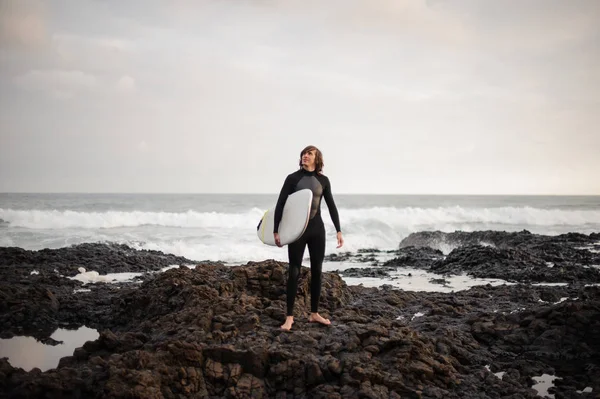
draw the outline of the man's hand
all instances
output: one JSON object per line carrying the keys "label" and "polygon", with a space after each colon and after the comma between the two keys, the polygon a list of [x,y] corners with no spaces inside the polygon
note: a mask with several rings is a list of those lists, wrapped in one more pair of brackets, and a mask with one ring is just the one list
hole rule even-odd
{"label": "man's hand", "polygon": [[341,248],[343,245],[344,241],[342,236],[342,232],[337,232],[337,248]]}
{"label": "man's hand", "polygon": [[274,237],[275,243],[278,247],[282,247],[280,240],[280,237],[278,233],[274,233]]}

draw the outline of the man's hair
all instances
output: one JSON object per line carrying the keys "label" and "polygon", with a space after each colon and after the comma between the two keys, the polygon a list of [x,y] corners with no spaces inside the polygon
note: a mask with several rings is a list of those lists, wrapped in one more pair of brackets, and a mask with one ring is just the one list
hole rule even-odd
{"label": "man's hair", "polygon": [[323,156],[321,151],[316,147],[312,145],[309,145],[302,150],[300,154],[299,165],[301,169],[302,167],[302,156],[306,153],[313,150],[315,151],[315,172],[317,173],[321,173],[323,169],[324,165]]}

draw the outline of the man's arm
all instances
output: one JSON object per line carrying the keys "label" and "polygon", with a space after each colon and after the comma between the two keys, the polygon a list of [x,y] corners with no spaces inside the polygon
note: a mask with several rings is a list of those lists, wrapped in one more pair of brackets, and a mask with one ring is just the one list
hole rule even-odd
{"label": "man's arm", "polygon": [[293,183],[291,175],[288,175],[284,182],[284,183],[280,191],[279,197],[275,208],[274,221],[274,228],[273,233],[278,233],[278,228],[282,218],[283,213],[283,209],[289,195],[292,194],[293,187]]}
{"label": "man's arm", "polygon": [[324,190],[324,197],[330,213],[331,219],[335,227],[337,232],[341,232],[341,228],[340,224],[338,211],[332,194],[331,185],[328,178],[326,186]]}

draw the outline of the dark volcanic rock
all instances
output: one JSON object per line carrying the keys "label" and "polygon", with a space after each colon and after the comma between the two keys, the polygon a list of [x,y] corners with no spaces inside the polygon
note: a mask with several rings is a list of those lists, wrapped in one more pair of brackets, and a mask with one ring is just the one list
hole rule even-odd
{"label": "dark volcanic rock", "polygon": [[372,267],[370,268],[348,268],[344,270],[340,271],[335,271],[340,275],[346,277],[360,277],[362,278],[367,277],[382,278],[386,278],[390,276],[390,272],[395,270],[395,268],[389,267]]}
{"label": "dark volcanic rock", "polygon": [[513,247],[524,242],[530,242],[536,236],[527,231],[509,233],[505,232],[495,231],[466,232],[458,231],[449,233],[438,231],[423,231],[421,232],[412,233],[400,242],[399,248],[412,247],[419,248],[428,247],[438,249],[443,246],[447,246],[453,248],[470,245],[489,245]]}
{"label": "dark volcanic rock", "polygon": [[[58,273],[68,276],[76,275],[78,267],[84,267],[87,271],[94,270],[102,274],[111,273],[156,271],[167,266],[175,265],[193,264],[197,262],[185,258],[166,254],[159,251],[141,250],[136,250],[122,244],[104,244],[92,243],[90,244],[81,244],[59,249],[44,249],[37,251],[32,251],[11,247],[0,247],[0,268],[8,268],[8,272],[20,274],[37,270],[41,273]],[[15,270],[14,265],[19,265],[19,269]],[[40,266],[44,267],[38,270]]]}
{"label": "dark volcanic rock", "polygon": [[[182,267],[151,275],[141,284],[94,285],[91,292],[73,295],[71,281],[47,271],[41,261],[36,264],[41,274],[17,279],[7,270],[20,265],[4,263],[0,291],[8,305],[2,309],[2,332],[32,330],[33,319],[26,312],[44,311],[44,318],[37,321],[44,332],[46,325],[83,324],[97,328],[101,337],[78,348],[72,356],[62,358],[57,368],[44,372],[15,369],[4,359],[0,360],[0,397],[79,397],[83,398],[118,397],[145,398],[217,397],[414,398],[535,398],[531,377],[547,372],[566,377],[562,386],[557,383],[557,395],[572,395],[588,386],[600,391],[599,357],[600,353],[600,287],[483,286],[451,294],[407,292],[387,288],[348,287],[337,274],[324,273],[321,313],[333,320],[329,328],[307,322],[310,299],[310,269],[302,268],[297,294],[295,323],[290,333],[279,330],[285,316],[286,265],[272,260],[231,267],[215,264],[200,264],[194,269]],[[27,279],[36,278],[31,298],[19,292],[33,289]],[[494,377],[493,372],[506,371],[504,380]],[[99,257],[110,256],[108,246]]]}
{"label": "dark volcanic rock", "polygon": [[[352,268],[339,272],[340,275],[355,277],[374,277],[389,276],[397,268],[407,267],[420,269],[443,275],[465,273],[473,277],[506,279],[513,282],[592,283],[600,282],[600,244],[595,234],[588,235],[573,233],[551,236],[533,234],[527,231],[509,233],[497,231],[460,232],[448,233],[435,231],[413,233],[401,242],[398,250],[389,252],[395,254],[394,258],[382,261],[373,258],[378,253],[365,251],[356,254],[348,253],[343,254],[343,261],[360,262],[367,252],[372,265],[368,268]],[[452,249],[446,257],[439,248]]]}
{"label": "dark volcanic rock", "polygon": [[325,256],[325,261],[346,261],[352,258],[356,257],[356,255],[351,252],[347,251],[349,252],[337,253],[333,253]]}
{"label": "dark volcanic rock", "polygon": [[533,234],[525,230],[520,232],[485,231],[444,233],[437,231],[412,233],[399,244],[400,249],[408,247],[423,248],[434,248],[438,249],[442,246],[456,248],[475,245],[493,247],[500,249],[514,249],[527,252],[547,262],[553,262],[586,265],[600,265],[600,254],[596,254],[581,247],[593,245],[597,239],[594,234],[588,235],[576,233],[570,233],[554,236],[549,236]]}
{"label": "dark volcanic rock", "polygon": [[394,258],[383,263],[384,266],[408,266],[423,269],[429,269],[434,262],[444,257],[443,253],[439,250],[426,247],[422,247],[418,248],[410,246],[401,248],[396,252],[397,257]]}
{"label": "dark volcanic rock", "polygon": [[192,260],[162,253],[158,251],[136,250],[124,245],[112,244],[81,244],[72,247],[34,251],[11,247],[0,247],[0,270],[2,274],[0,285],[0,324],[6,327],[0,332],[0,337],[7,338],[15,334],[23,334],[42,338],[59,326],[55,321],[61,319],[65,325],[83,320],[95,326],[98,317],[103,317],[106,307],[110,307],[110,292],[132,284],[106,285],[88,285],[101,300],[88,301],[89,296],[84,293],[74,295],[74,289],[83,287],[83,283],[66,278],[78,275],[80,266],[89,271],[97,271],[100,275],[123,272],[155,272],[167,266],[194,264]]}
{"label": "dark volcanic rock", "polygon": [[378,262],[376,256],[382,252],[378,250],[360,249],[355,253],[350,252],[346,252],[339,254],[333,253],[326,256],[324,260],[327,262],[344,262],[348,261],[366,263],[370,263],[376,265]]}
{"label": "dark volcanic rock", "polygon": [[600,270],[595,268],[581,266],[568,262],[554,264],[546,262],[543,258],[524,249],[500,249],[491,247],[471,246],[466,246],[454,250],[444,259],[434,262],[430,269],[433,273],[444,274],[457,274],[466,273],[474,277],[487,278],[497,278],[517,282],[565,282],[569,283],[586,282],[600,282]]}
{"label": "dark volcanic rock", "polygon": [[[368,259],[374,261],[371,267],[359,268],[349,268],[336,272],[345,277],[372,277],[381,278],[390,277],[390,272],[396,271],[398,267],[410,267],[428,270],[435,261],[445,257],[441,251],[425,247],[421,248],[407,247],[393,252],[397,256],[392,259],[385,261],[379,266],[374,256]],[[353,258],[348,256],[354,262],[362,262],[360,255]]]}
{"label": "dark volcanic rock", "polygon": [[418,248],[423,247],[427,247],[438,248],[442,245],[457,247],[471,245],[492,245],[498,247],[514,247],[518,245],[536,242],[540,236],[533,234],[526,230],[519,232],[486,231],[468,232],[457,231],[449,233],[438,231],[425,231],[413,233],[408,236],[400,242],[399,248],[411,246]]}

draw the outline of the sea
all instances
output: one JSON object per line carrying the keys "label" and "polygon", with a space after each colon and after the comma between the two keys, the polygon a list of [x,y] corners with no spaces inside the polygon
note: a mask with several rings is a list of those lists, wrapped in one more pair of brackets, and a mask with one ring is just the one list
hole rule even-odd
{"label": "sea", "polygon": [[[194,261],[220,261],[226,264],[242,264],[269,259],[287,261],[287,249],[264,245],[257,237],[256,227],[264,212],[275,204],[278,194],[158,194],[0,193],[0,245],[34,250],[65,247],[81,243],[122,243],[137,249],[156,250],[185,257]],[[363,195],[337,194],[335,198],[340,217],[345,243],[341,249],[336,248],[335,230],[325,201],[320,205],[327,232],[326,255],[362,249],[394,250],[405,237],[414,232],[439,230],[444,232],[489,230],[510,231],[528,230],[533,233],[552,235],[570,232],[591,233],[600,231],[600,196],[459,196],[437,195]],[[440,250],[447,254],[453,249],[440,244]]]}

